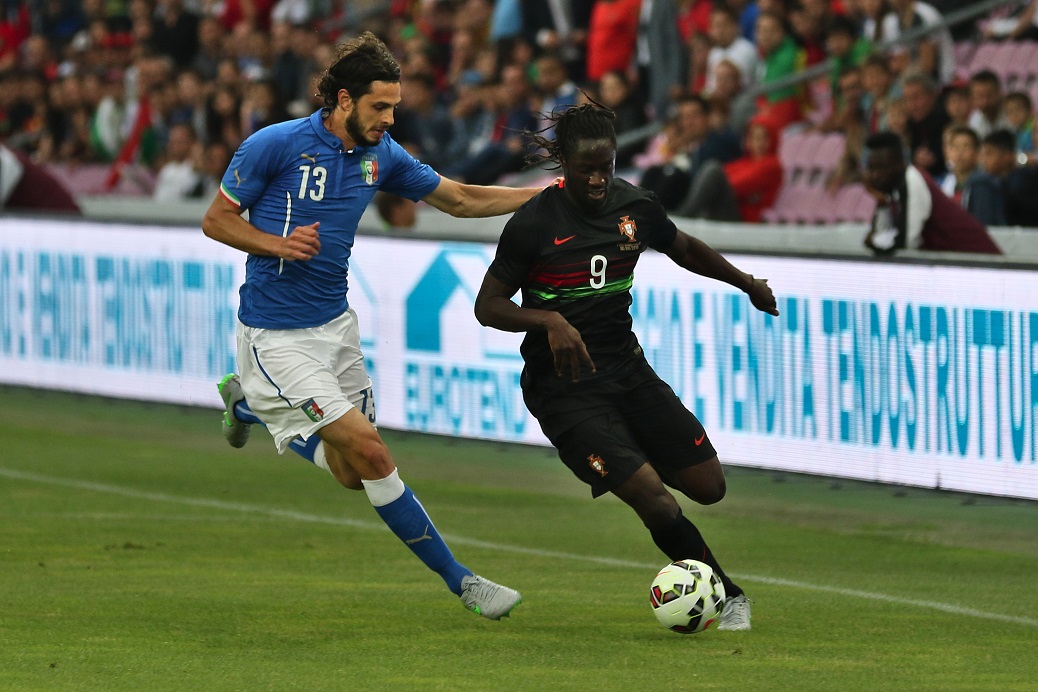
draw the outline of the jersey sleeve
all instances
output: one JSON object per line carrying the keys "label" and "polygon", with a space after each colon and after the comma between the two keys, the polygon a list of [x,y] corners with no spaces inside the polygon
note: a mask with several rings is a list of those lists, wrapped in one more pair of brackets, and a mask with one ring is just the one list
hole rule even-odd
{"label": "jersey sleeve", "polygon": [[665,209],[653,193],[649,192],[648,199],[644,205],[644,214],[648,220],[647,229],[649,233],[646,241],[647,245],[657,251],[664,252],[671,247],[677,235],[678,229],[668,215]]}
{"label": "jersey sleeve", "polygon": [[417,202],[432,192],[439,185],[440,177],[438,173],[429,166],[418,161],[401,146],[389,138],[388,147],[391,163],[390,174],[380,187],[383,190]]}
{"label": "jersey sleeve", "polygon": [[534,225],[527,219],[533,215],[517,213],[506,223],[499,240],[496,255],[489,268],[490,274],[507,286],[518,288],[524,284],[530,269],[535,263],[539,254],[539,234]]}
{"label": "jersey sleeve", "polygon": [[278,161],[284,147],[282,143],[268,131],[261,130],[244,141],[235,153],[221,181],[220,192],[223,197],[241,209],[248,209],[261,197],[279,166]]}

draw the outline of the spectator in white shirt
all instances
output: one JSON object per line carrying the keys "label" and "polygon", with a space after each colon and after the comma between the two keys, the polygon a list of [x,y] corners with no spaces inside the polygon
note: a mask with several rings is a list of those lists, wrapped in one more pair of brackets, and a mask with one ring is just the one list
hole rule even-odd
{"label": "spectator in white shirt", "polygon": [[989,70],[983,70],[972,75],[969,82],[969,91],[972,110],[967,123],[977,134],[980,140],[997,129],[1011,129],[1010,123],[1006,120],[1003,110],[1003,97],[1000,78],[993,72]]}
{"label": "spectator in white shirt", "polygon": [[710,15],[709,34],[712,44],[707,60],[707,80],[705,88],[707,95],[713,94],[716,87],[715,69],[723,61],[731,62],[739,71],[743,78],[744,86],[748,86],[757,71],[758,58],[756,46],[741,35],[738,16],[729,6],[715,3]]}
{"label": "spectator in white shirt", "polygon": [[159,171],[153,195],[155,201],[178,201],[188,198],[199,182],[199,176],[195,169],[193,156],[197,141],[193,128],[188,123],[179,123],[171,127],[166,148],[166,162]]}
{"label": "spectator in white shirt", "polygon": [[[941,84],[947,84],[953,81],[955,68],[954,45],[949,29],[943,27],[913,40],[907,45],[901,46],[900,51],[907,51],[910,62],[921,71],[931,75]],[[943,20],[939,11],[930,4],[916,0],[889,0],[890,11],[884,18],[882,24],[882,41],[893,40],[910,31],[941,24]]]}

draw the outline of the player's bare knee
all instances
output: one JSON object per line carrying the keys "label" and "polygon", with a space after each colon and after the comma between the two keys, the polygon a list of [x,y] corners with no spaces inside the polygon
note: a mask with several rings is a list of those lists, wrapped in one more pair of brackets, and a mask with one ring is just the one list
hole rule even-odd
{"label": "player's bare knee", "polygon": [[651,530],[668,526],[680,515],[681,510],[674,496],[661,486],[659,489],[652,488],[625,499],[638,515],[645,526]]}
{"label": "player's bare knee", "polygon": [[698,503],[704,505],[711,505],[719,502],[726,496],[726,483],[723,477],[716,482],[707,484],[696,492],[692,499]]}
{"label": "player's bare knee", "polygon": [[380,438],[376,436],[359,443],[355,451],[357,459],[356,465],[362,476],[370,480],[383,478],[389,476],[394,470],[395,466],[388,448]]}

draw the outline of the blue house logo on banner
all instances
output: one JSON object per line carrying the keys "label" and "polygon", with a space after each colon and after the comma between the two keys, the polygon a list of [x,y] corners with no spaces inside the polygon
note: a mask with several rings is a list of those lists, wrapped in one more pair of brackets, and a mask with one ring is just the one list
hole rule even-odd
{"label": "blue house logo on banner", "polygon": [[519,385],[522,362],[519,351],[522,336],[484,328],[475,319],[472,310],[476,294],[489,262],[485,249],[480,245],[444,243],[405,299],[405,405],[408,424],[422,431],[456,435],[460,434],[521,440],[528,418]]}

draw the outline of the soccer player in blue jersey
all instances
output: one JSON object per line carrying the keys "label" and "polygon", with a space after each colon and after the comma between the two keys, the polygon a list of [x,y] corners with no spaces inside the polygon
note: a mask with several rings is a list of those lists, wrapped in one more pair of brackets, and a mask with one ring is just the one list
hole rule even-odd
{"label": "soccer player in blue jersey", "polygon": [[[406,153],[386,132],[401,97],[399,66],[385,45],[369,32],[344,43],[318,85],[325,107],[306,118],[271,125],[248,137],[235,154],[201,226],[206,236],[248,253],[245,282],[241,288],[237,337],[239,375],[229,375],[219,385],[226,405],[225,436],[234,447],[245,444],[251,424],[260,423],[268,428],[280,453],[290,448],[328,471],[346,488],[364,490],[379,515],[400,539],[461,598],[466,607],[492,620],[506,616],[520,601],[520,593],[474,574],[455,559],[416,497],[400,479],[392,457],[376,429],[372,385],[365,370],[356,317],[347,299],[348,265],[360,216],[379,189],[431,205],[457,217],[484,217],[512,212],[540,190],[464,185],[442,177]],[[248,209],[248,222],[240,215]]]}
{"label": "soccer player in blue jersey", "polygon": [[[503,230],[498,249],[477,296],[474,313],[481,324],[509,332],[527,332],[520,349],[525,363],[521,381],[525,403],[572,473],[589,485],[594,498],[610,492],[634,509],[656,544],[671,560],[696,559],[711,565],[724,584],[727,598],[718,629],[750,630],[750,605],[742,589],[726,575],[696,526],[686,517],[665,484],[704,505],[722,500],[726,490],[723,468],[703,426],[650,367],[632,329],[630,289],[639,255],[652,247],[688,271],[725,282],[745,292],[756,309],[778,316],[775,298],[766,281],[740,271],[703,242],[678,230],[654,194],[613,176],[617,146],[612,111],[591,102],[554,115],[555,138],[534,137],[535,142],[564,172],[563,182],[544,190],[514,214]],[[513,304],[511,297],[521,289],[522,305]]]}

